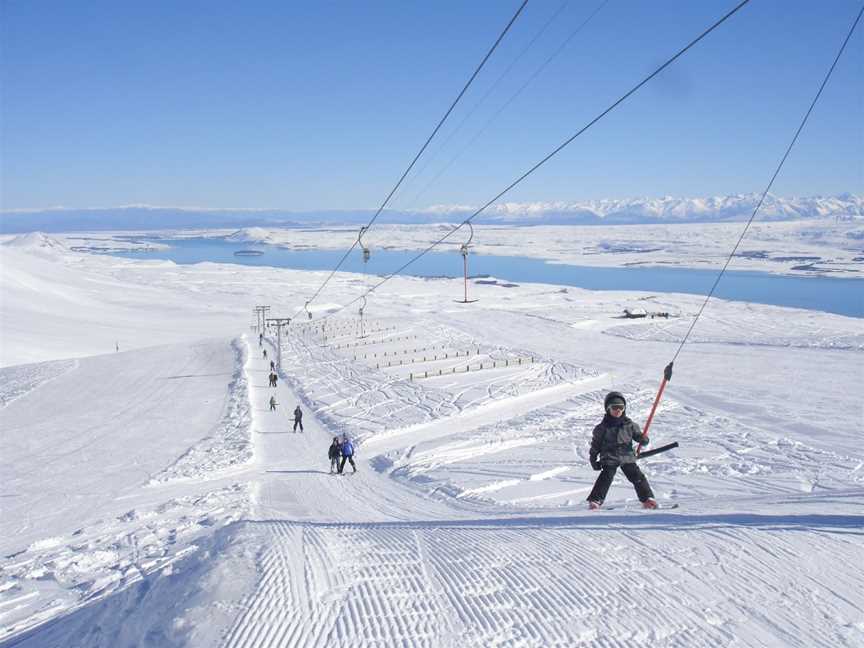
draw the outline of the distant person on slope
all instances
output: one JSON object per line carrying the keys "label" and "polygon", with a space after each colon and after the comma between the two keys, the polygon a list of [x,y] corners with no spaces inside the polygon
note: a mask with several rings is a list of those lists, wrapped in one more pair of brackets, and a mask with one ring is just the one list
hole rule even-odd
{"label": "distant person on slope", "polygon": [[591,442],[589,458],[592,468],[597,471],[601,471],[588,498],[589,506],[592,510],[601,508],[619,466],[634,487],[637,495],[644,508],[651,509],[658,508],[653,493],[646,478],[636,463],[636,458],[632,443],[647,444],[649,439],[643,436],[639,425],[626,416],[626,400],[620,392],[612,391],[604,399],[605,414],[602,421],[594,428]]}
{"label": "distant person on slope", "polygon": [[270,363],[270,367],[271,371],[275,371],[275,362],[271,360]]}
{"label": "distant person on slope", "polygon": [[342,475],[346,461],[350,462],[354,473],[358,472],[353,457],[355,452],[353,443],[347,435],[342,438],[343,440],[341,446],[341,453],[342,457],[338,472]]}
{"label": "distant person on slope", "polygon": [[265,348],[263,351],[263,359],[267,360],[267,352]]}
{"label": "distant person on slope", "polygon": [[293,431],[296,433],[298,425],[300,427],[300,431],[303,432],[303,427],[302,420],[303,414],[301,409],[299,405],[297,405],[294,411],[294,424]]}
{"label": "distant person on slope", "polygon": [[263,333],[259,333],[259,347],[263,346]]}
{"label": "distant person on slope", "polygon": [[331,445],[328,450],[328,457],[330,461],[330,473],[332,474],[338,472],[341,453],[341,443],[338,436],[333,438]]}
{"label": "distant person on slope", "polygon": [[274,411],[276,410],[277,402],[275,398],[275,394],[274,396],[271,396],[269,403],[270,407],[270,411]]}

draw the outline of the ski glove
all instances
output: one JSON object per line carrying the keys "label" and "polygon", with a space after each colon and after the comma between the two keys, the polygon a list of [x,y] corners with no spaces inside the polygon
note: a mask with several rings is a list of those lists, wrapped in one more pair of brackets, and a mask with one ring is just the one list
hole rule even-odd
{"label": "ski glove", "polygon": [[596,457],[591,457],[590,459],[590,463],[593,470],[598,471],[602,470],[602,466],[600,462],[598,461]]}

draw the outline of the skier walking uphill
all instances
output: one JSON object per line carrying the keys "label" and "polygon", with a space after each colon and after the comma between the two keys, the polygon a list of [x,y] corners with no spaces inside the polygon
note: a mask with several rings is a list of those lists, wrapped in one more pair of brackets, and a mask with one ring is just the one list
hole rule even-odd
{"label": "skier walking uphill", "polygon": [[267,360],[267,353],[266,349],[263,349],[263,359]]}
{"label": "skier walking uphill", "polygon": [[276,409],[277,402],[275,398],[275,394],[274,396],[271,396],[269,403],[270,407],[270,411],[275,411]]}
{"label": "skier walking uphill", "polygon": [[619,466],[634,487],[637,495],[644,508],[653,509],[657,507],[654,495],[646,478],[636,463],[636,458],[632,444],[633,440],[641,444],[648,444],[648,437],[643,437],[640,426],[626,416],[626,400],[620,392],[612,391],[604,398],[605,417],[593,430],[589,459],[593,470],[601,471],[588,498],[590,509],[598,509],[602,505]]}
{"label": "skier walking uphill", "polygon": [[299,405],[297,405],[294,411],[294,424],[293,431],[296,433],[298,425],[300,427],[300,431],[303,432],[303,428],[302,419],[303,414],[301,409]]}
{"label": "skier walking uphill", "polygon": [[353,442],[346,436],[344,436],[341,446],[341,450],[342,458],[338,470],[339,474],[343,473],[344,468],[346,461],[350,462],[354,473],[358,472],[353,458],[354,454],[354,449]]}
{"label": "skier walking uphill", "polygon": [[330,473],[332,474],[338,472],[341,453],[341,443],[338,437],[334,437],[331,445],[328,450],[328,457],[330,461]]}

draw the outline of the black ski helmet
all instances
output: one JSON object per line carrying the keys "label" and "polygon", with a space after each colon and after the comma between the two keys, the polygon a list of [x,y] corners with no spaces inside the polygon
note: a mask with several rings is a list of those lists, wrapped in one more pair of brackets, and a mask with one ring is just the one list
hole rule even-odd
{"label": "black ski helmet", "polygon": [[610,405],[617,404],[623,405],[626,411],[626,400],[622,393],[616,391],[612,391],[607,394],[604,400],[604,411],[607,411]]}

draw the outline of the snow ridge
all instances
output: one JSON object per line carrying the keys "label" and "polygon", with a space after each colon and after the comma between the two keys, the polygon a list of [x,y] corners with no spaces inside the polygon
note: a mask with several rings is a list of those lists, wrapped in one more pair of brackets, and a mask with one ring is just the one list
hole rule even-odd
{"label": "snow ridge", "polygon": [[74,369],[78,366],[78,360],[61,360],[21,365],[0,369],[0,409],[4,408],[17,399],[49,381]]}
{"label": "snow ridge", "polygon": [[150,485],[163,483],[176,479],[193,479],[212,472],[247,463],[252,460],[251,427],[252,419],[248,388],[244,367],[247,357],[246,344],[236,337],[232,342],[232,347],[235,353],[235,370],[228,388],[228,401],[225,415],[213,434],[191,448],[172,465],[151,479]]}

